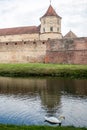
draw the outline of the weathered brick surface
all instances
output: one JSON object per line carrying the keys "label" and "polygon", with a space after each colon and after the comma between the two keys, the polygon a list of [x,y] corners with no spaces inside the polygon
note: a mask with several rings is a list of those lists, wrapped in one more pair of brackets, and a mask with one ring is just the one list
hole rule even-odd
{"label": "weathered brick surface", "polygon": [[60,52],[47,52],[47,54],[45,60],[46,63],[54,63],[69,64],[87,64],[87,51],[62,51]]}
{"label": "weathered brick surface", "polygon": [[23,42],[25,41],[11,42],[0,42],[0,63],[33,63],[37,62],[46,63],[54,63],[71,64],[87,64],[87,38],[77,38],[75,39],[63,39],[57,40],[39,41],[29,41]]}
{"label": "weathered brick surface", "polygon": [[68,64],[66,63],[71,64],[87,64],[87,38],[78,38],[74,39],[69,39],[53,40],[49,40],[47,44],[47,48],[45,60],[46,63],[57,63]]}

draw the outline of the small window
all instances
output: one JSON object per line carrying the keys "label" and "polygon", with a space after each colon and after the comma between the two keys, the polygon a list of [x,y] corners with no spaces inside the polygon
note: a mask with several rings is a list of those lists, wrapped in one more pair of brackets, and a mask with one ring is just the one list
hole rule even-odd
{"label": "small window", "polygon": [[33,43],[34,44],[36,44],[35,40]]}
{"label": "small window", "polygon": [[57,32],[59,32],[59,28],[57,28]]}
{"label": "small window", "polygon": [[45,24],[45,20],[43,20],[43,24]]}
{"label": "small window", "polygon": [[17,43],[14,44],[17,45]]}
{"label": "small window", "polygon": [[59,20],[57,20],[57,24],[59,24]]}
{"label": "small window", "polygon": [[53,31],[53,27],[50,27],[50,31],[52,32]]}
{"label": "small window", "polygon": [[45,44],[44,40],[42,43]]}
{"label": "small window", "polygon": [[57,29],[58,33],[59,31],[59,26]]}
{"label": "small window", "polygon": [[8,43],[5,44],[8,45]]}
{"label": "small window", "polygon": [[45,28],[43,28],[43,32],[45,32]]}
{"label": "small window", "polygon": [[26,44],[26,42],[23,43]]}

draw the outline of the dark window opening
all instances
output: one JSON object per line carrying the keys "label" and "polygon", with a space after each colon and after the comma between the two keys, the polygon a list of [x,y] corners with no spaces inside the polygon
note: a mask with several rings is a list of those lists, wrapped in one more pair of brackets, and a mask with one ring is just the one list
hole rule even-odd
{"label": "dark window opening", "polygon": [[35,40],[33,43],[34,44],[36,44]]}
{"label": "dark window opening", "polygon": [[45,28],[43,28],[43,32],[45,32]]}
{"label": "dark window opening", "polygon": [[59,32],[59,28],[57,28],[58,33]]}
{"label": "dark window opening", "polygon": [[23,43],[26,44],[26,42]]}
{"label": "dark window opening", "polygon": [[14,44],[17,45],[17,43]]}
{"label": "dark window opening", "polygon": [[42,43],[45,44],[44,40]]}
{"label": "dark window opening", "polygon": [[45,25],[45,20],[43,22]]}
{"label": "dark window opening", "polygon": [[57,22],[59,25],[59,20]]}
{"label": "dark window opening", "polygon": [[53,31],[53,27],[50,27],[50,31],[52,32]]}
{"label": "dark window opening", "polygon": [[5,44],[8,45],[8,43]]}

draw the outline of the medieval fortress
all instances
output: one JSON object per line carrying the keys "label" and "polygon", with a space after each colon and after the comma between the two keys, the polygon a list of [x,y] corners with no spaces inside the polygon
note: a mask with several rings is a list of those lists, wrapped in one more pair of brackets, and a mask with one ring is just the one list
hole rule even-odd
{"label": "medieval fortress", "polygon": [[53,5],[50,5],[45,14],[40,18],[41,24],[38,26],[19,27],[14,28],[10,28],[0,29],[0,63],[36,63],[34,62],[41,63],[52,63],[71,64],[87,64],[87,37],[80,38],[78,37],[71,31],[64,36],[62,36],[61,29],[61,19],[62,19],[55,11],[52,6]]}

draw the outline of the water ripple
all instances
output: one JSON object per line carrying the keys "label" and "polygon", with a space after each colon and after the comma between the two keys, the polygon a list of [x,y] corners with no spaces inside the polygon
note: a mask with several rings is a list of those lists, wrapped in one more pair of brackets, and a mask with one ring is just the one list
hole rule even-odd
{"label": "water ripple", "polygon": [[87,127],[87,80],[74,80],[58,79],[54,78],[50,79],[50,78],[45,79],[35,78],[37,79],[25,78],[24,79],[18,78],[2,78],[4,77],[0,78],[0,123],[11,124],[15,124],[38,125],[51,125],[46,122],[44,122],[44,117],[47,116],[53,116],[60,117],[58,116],[63,115],[66,117],[65,121],[63,121],[62,125],[66,126],[68,125],[72,125],[78,127],[78,126],[83,127]]}

